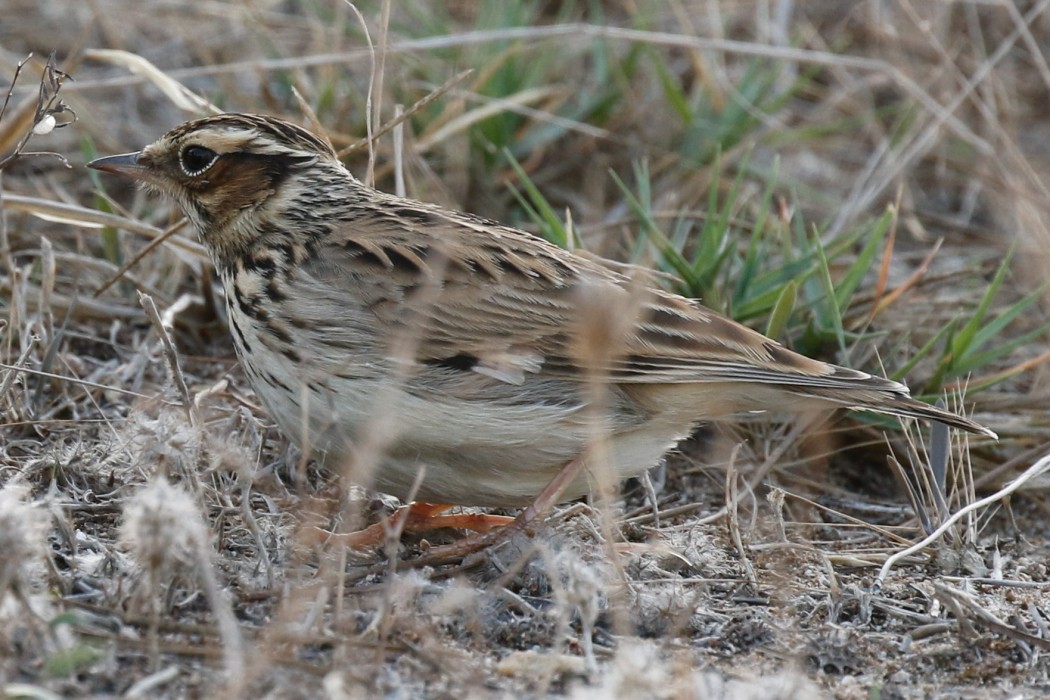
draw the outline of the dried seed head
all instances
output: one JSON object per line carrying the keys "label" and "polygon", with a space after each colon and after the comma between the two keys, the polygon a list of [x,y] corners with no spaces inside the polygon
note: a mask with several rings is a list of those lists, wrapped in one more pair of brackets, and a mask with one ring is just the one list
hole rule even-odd
{"label": "dried seed head", "polygon": [[585,282],[579,285],[576,294],[577,325],[574,336],[572,349],[576,362],[594,372],[599,372],[627,350],[626,341],[638,315],[638,296],[632,299],[632,292],[641,290],[626,289],[609,284]]}
{"label": "dried seed head", "polygon": [[159,569],[172,560],[185,561],[192,550],[201,542],[206,541],[203,525],[194,499],[184,490],[171,484],[163,477],[136,492],[124,509],[124,522],[121,527],[121,539],[142,565],[150,569]]}
{"label": "dried seed head", "polygon": [[22,484],[9,484],[0,489],[0,597],[12,587],[25,583],[31,569],[39,560],[44,548],[47,525],[47,514],[33,503],[27,502],[28,488]]}

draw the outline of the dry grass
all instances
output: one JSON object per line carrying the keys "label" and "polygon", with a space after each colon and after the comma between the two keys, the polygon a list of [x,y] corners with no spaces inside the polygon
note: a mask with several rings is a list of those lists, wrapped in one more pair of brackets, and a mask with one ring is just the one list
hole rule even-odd
{"label": "dry grass", "polygon": [[[33,50],[0,125],[0,160],[13,152],[41,115],[36,82],[51,49],[67,74],[59,96],[79,117],[75,124],[36,136],[2,171],[0,287],[0,689],[11,697],[332,697],[808,698],[1041,697],[1049,693],[1050,579],[1045,480],[974,512],[879,577],[877,568],[965,506],[996,491],[1049,452],[1043,289],[1050,235],[1048,3],[715,2],[393,3],[387,27],[381,6],[359,5],[376,51],[370,53],[354,12],[342,2],[6,2],[0,33],[0,80]],[[201,246],[181,229],[169,206],[84,171],[85,154],[131,151],[208,106],[182,91],[180,84],[222,109],[274,113],[325,129],[354,171],[393,191],[400,176],[409,195],[530,227],[535,223],[507,186],[528,189],[501,150],[506,148],[558,215],[570,210],[574,229],[588,250],[634,262],[664,263],[610,172],[647,195],[650,218],[670,237],[680,221],[706,222],[708,192],[732,201],[733,248],[746,248],[766,191],[785,242],[802,217],[829,242],[896,205],[892,235],[841,319],[844,348],[822,329],[819,307],[799,307],[783,333],[795,346],[853,366],[899,368],[951,322],[959,334],[1011,246],[1017,251],[990,318],[1035,291],[1037,300],[996,335],[1025,341],[974,366],[967,401],[1003,440],[947,447],[923,425],[907,437],[853,416],[809,423],[745,422],[704,428],[647,485],[630,483],[613,504],[561,506],[540,535],[438,568],[412,567],[428,543],[409,539],[375,554],[316,543],[312,527],[353,502],[371,518],[390,507],[300,460],[258,405],[235,361]],[[913,467],[945,463],[947,496],[920,480],[909,498],[887,461]],[[706,301],[731,307],[737,280],[713,276]],[[908,373],[919,388],[941,366],[932,354]],[[831,277],[845,276],[864,240],[830,262]],[[757,86],[767,73],[774,95],[795,86],[782,101],[767,101]],[[359,148],[371,103],[375,149]],[[776,249],[764,265],[787,265],[791,254]],[[396,104],[409,113],[397,131],[393,127]],[[129,51],[120,62],[94,48]],[[748,320],[764,330],[769,308]],[[965,375],[944,377],[943,386],[962,386]]]}

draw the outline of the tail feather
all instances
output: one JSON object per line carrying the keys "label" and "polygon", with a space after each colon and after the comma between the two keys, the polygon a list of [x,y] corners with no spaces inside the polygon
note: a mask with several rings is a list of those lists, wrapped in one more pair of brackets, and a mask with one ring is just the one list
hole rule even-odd
{"label": "tail feather", "polygon": [[908,396],[898,396],[894,402],[878,408],[862,407],[871,410],[879,411],[901,416],[929,419],[949,426],[959,428],[972,433],[984,435],[993,439],[998,439],[998,435],[988,428],[970,419],[942,408],[919,401]]}
{"label": "tail feather", "polygon": [[837,392],[833,391],[819,392],[794,392],[809,398],[816,398],[850,408],[897,416],[930,420],[998,440],[998,435],[988,428],[966,417],[942,408],[912,398],[904,386],[890,381],[872,377],[878,381],[867,387],[867,391]]}

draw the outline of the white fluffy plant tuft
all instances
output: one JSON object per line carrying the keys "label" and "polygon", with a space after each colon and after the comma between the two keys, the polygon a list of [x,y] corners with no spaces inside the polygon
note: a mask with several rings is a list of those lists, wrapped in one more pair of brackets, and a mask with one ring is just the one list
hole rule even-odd
{"label": "white fluffy plant tuft", "polygon": [[179,568],[192,565],[214,615],[223,643],[227,672],[227,690],[232,697],[241,691],[245,678],[245,661],[242,638],[227,596],[221,588],[215,573],[209,533],[193,497],[183,489],[160,477],[129,498],[121,528],[121,538],[146,573],[150,623],[149,635],[151,656],[154,667],[159,666],[160,645],[158,633],[160,618],[160,600],[165,578]]}

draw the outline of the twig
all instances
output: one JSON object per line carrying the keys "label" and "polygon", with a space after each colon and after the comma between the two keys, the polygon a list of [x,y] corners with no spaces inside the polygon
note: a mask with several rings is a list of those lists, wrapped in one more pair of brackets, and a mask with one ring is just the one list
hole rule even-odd
{"label": "twig", "polygon": [[94,291],[93,297],[97,298],[111,286],[123,277],[129,269],[135,265],[144,257],[171,237],[188,223],[187,218],[183,218],[165,230],[157,237],[153,239],[140,251],[118,269],[116,273]]}
{"label": "twig", "polygon": [[[172,377],[180,396],[188,420],[193,427],[200,427],[200,419],[195,405],[191,398],[179,361],[177,352],[152,298],[146,294],[139,291],[139,300],[147,315],[159,334]],[[176,304],[181,303],[189,297],[182,297]]]}
{"label": "twig", "polygon": [[26,361],[33,350],[38,338],[34,336],[30,336],[25,348],[20,356],[14,365],[10,365],[0,364],[0,368],[5,370],[3,381],[0,384],[0,405],[2,405],[5,397],[13,384],[15,378],[20,371],[29,371],[23,365]]}
{"label": "twig", "polygon": [[1025,484],[1050,469],[1050,455],[1046,455],[1026,470],[1016,479],[1009,483],[1000,490],[959,510],[927,537],[915,544],[890,556],[883,565],[874,585],[874,589],[878,590],[882,585],[891,568],[901,559],[916,553],[925,548],[937,540],[958,521],[976,511],[986,507],[1008,496]]}
{"label": "twig", "polygon": [[54,379],[73,383],[110,392],[114,392],[142,399],[150,399],[155,398],[148,395],[114,386],[102,384],[69,376],[56,374],[33,369],[23,366],[0,363],[0,369],[9,370],[16,372],[22,372],[46,378]]}
{"label": "twig", "polygon": [[972,595],[958,589],[953,588],[934,582],[935,596],[947,605],[952,608],[961,625],[974,633],[970,620],[961,614],[964,609],[969,611],[984,625],[1022,644],[1035,646],[1045,650],[1050,650],[1050,639],[1044,639],[1020,630],[996,617],[993,613],[977,604]]}
{"label": "twig", "polygon": [[418,112],[461,83],[473,73],[473,69],[468,69],[454,76],[419,100],[405,111],[381,126],[374,134],[367,138],[361,139],[338,151],[337,157],[341,158],[374,142],[379,138],[404,122]]}
{"label": "twig", "polygon": [[[39,83],[37,94],[37,102],[32,121],[32,126],[23,133],[16,143],[11,153],[0,159],[0,171],[23,156],[32,156],[49,155],[59,158],[66,167],[71,167],[63,155],[52,152],[24,152],[25,146],[34,135],[45,135],[54,129],[67,126],[76,120],[76,115],[71,108],[59,99],[58,95],[64,79],[70,79],[70,76],[55,67],[55,55],[52,51],[46,62]],[[18,64],[10,87],[0,111],[0,120],[4,116],[22,69],[32,57],[31,53]],[[59,122],[54,115],[72,114],[72,120]]]}
{"label": "twig", "polygon": [[739,499],[738,494],[736,460],[741,446],[739,443],[734,446],[729,458],[726,474],[725,505],[729,534],[740,559],[745,575],[752,587],[757,590],[758,586],[757,577],[753,566],[750,561],[740,533],[738,511]]}

